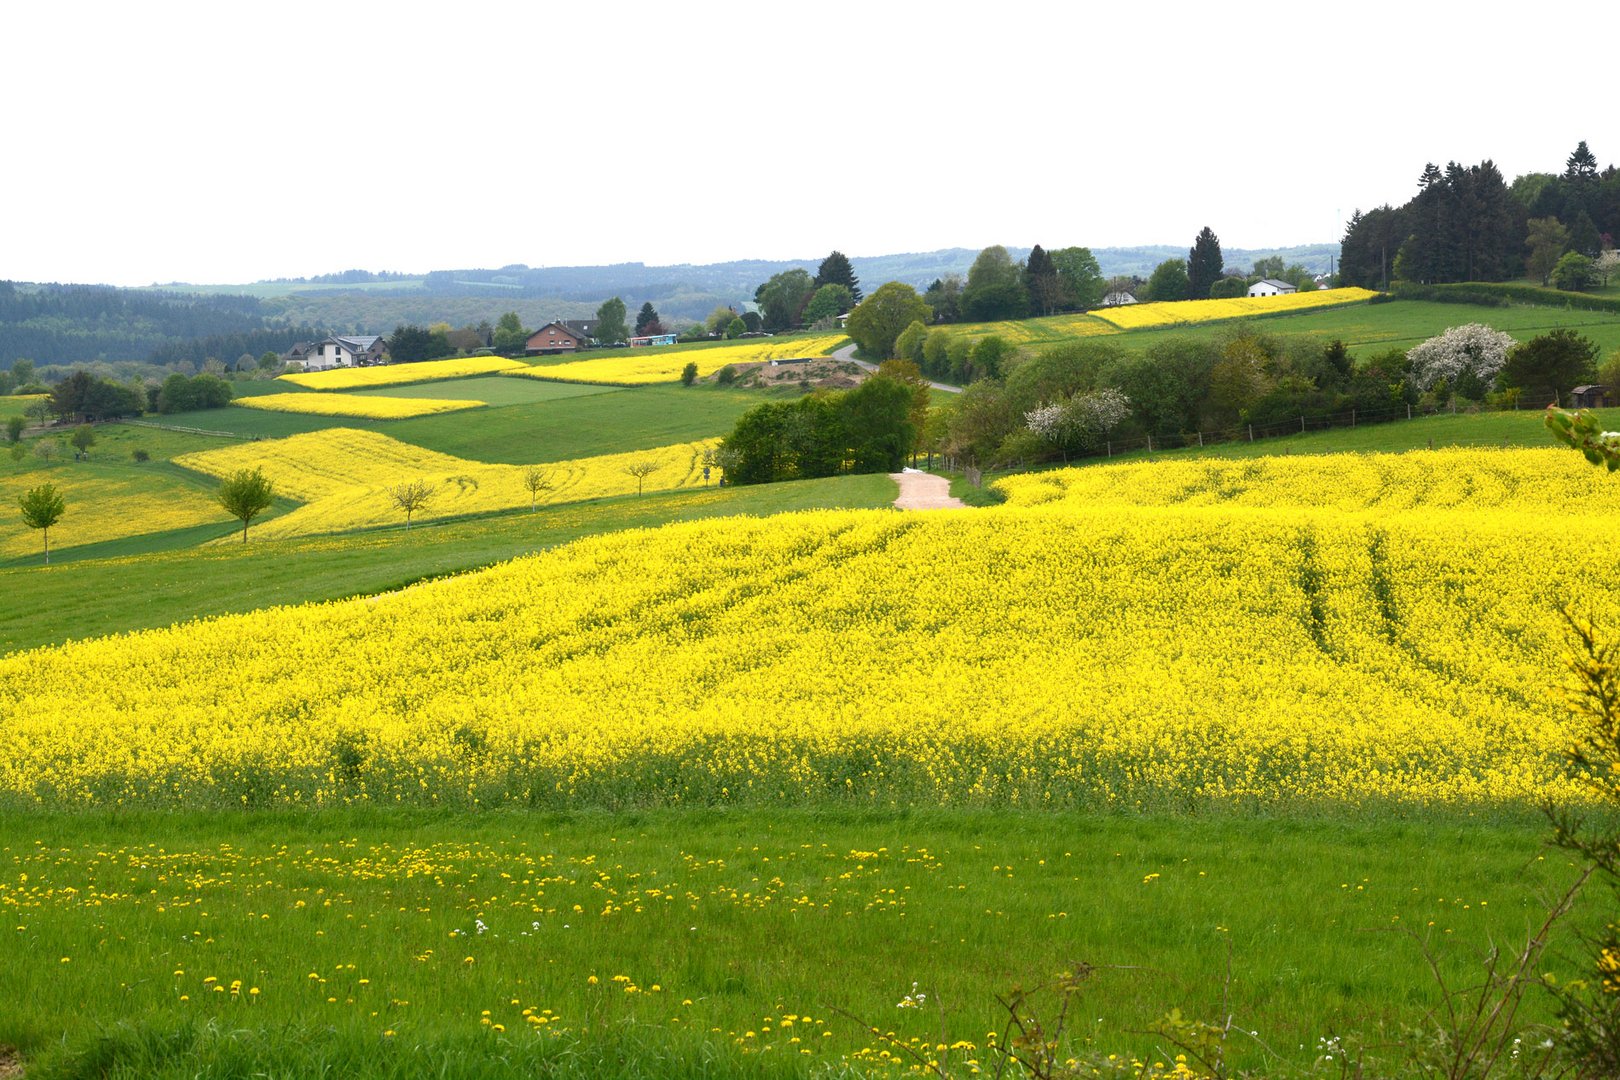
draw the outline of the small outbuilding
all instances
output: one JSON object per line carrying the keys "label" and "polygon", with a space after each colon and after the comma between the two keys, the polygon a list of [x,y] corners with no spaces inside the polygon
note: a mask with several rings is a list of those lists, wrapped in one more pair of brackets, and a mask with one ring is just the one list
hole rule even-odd
{"label": "small outbuilding", "polygon": [[1605,408],[1610,406],[1613,394],[1609,386],[1598,384],[1576,386],[1572,392],[1572,404],[1575,409],[1594,408]]}
{"label": "small outbuilding", "polygon": [[1247,295],[1251,297],[1256,297],[1280,295],[1297,293],[1297,287],[1287,282],[1276,279],[1266,278],[1249,287]]}

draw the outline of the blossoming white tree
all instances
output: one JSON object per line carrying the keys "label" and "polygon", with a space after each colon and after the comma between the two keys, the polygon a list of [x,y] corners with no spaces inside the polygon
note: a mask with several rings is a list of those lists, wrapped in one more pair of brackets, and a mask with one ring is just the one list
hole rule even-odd
{"label": "blossoming white tree", "polygon": [[1118,389],[1106,388],[1088,393],[1078,393],[1029,411],[1025,416],[1026,427],[1033,433],[1063,448],[1087,449],[1095,445],[1097,440],[1124,421],[1130,415],[1130,399]]}
{"label": "blossoming white tree", "polygon": [[1489,385],[1505,363],[1507,352],[1516,343],[1510,334],[1476,323],[1451,328],[1411,349],[1407,355],[1412,367],[1412,378],[1421,389],[1428,390],[1442,379],[1454,387],[1460,377],[1472,376],[1484,385]]}

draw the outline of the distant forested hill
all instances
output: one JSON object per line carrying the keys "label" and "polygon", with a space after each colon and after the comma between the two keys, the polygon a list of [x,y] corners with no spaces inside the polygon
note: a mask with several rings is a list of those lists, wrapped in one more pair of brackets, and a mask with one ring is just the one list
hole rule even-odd
{"label": "distant forested hill", "polygon": [[257,298],[233,295],[201,295],[78,285],[39,285],[0,281],[0,366],[26,357],[42,365],[96,360],[144,360],[164,350],[187,351],[192,344],[212,339],[241,346],[231,359],[246,351],[287,348],[305,328],[290,328],[278,322]]}
{"label": "distant forested hill", "polygon": [[[255,355],[330,333],[389,333],[400,324],[474,326],[515,310],[528,328],[554,319],[591,317],[604,300],[618,295],[633,313],[650,301],[664,319],[678,323],[702,319],[719,305],[739,306],[752,300],[757,287],[774,275],[796,267],[815,273],[822,256],[801,260],[744,260],[704,265],[649,266],[639,263],[568,267],[438,270],[419,275],[352,270],[306,278],[239,285],[169,285],[147,289],[0,282],[0,366],[22,356],[46,364],[97,360],[201,361],[211,356],[230,361],[244,353]],[[892,280],[922,288],[948,274],[966,275],[979,250],[951,248],[928,252],[850,258],[865,291]],[[1164,259],[1187,257],[1187,247],[1092,248],[1104,275],[1147,275]],[[1246,268],[1257,258],[1274,255],[1317,272],[1325,272],[1339,245],[1324,244],[1282,249],[1225,249],[1226,266]],[[1008,248],[1014,259],[1026,258],[1029,248]]]}

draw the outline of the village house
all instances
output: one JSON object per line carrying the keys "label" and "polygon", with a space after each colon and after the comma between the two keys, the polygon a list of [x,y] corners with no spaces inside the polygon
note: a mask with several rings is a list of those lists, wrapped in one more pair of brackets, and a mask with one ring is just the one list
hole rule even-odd
{"label": "village house", "polygon": [[1265,278],[1249,287],[1247,295],[1251,297],[1270,296],[1297,293],[1297,289],[1294,285],[1277,279]]}
{"label": "village house", "polygon": [[319,341],[296,344],[281,357],[284,363],[300,362],[306,371],[317,371],[340,367],[367,366],[386,362],[387,342],[383,337],[374,335],[331,336]]}
{"label": "village house", "polygon": [[593,343],[590,333],[593,323],[589,321],[559,320],[546,324],[531,334],[525,342],[525,355],[554,355],[576,352],[590,347]]}

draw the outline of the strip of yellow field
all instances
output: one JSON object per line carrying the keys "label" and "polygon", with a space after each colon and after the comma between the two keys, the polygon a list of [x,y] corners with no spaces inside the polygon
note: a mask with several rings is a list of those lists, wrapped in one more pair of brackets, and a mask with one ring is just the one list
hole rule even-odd
{"label": "strip of yellow field", "polygon": [[550,463],[537,467],[545,486],[532,493],[527,485],[529,467],[485,464],[426,450],[376,432],[335,428],[278,439],[242,443],[176,458],[177,465],[222,478],[245,468],[261,468],[279,493],[307,504],[253,528],[258,538],[284,538],[402,524],[405,519],[391,492],[399,486],[422,480],[431,489],[426,503],[411,516],[414,522],[603,497],[702,485],[703,454],[713,443],[686,443],[646,450]]}
{"label": "strip of yellow field", "polygon": [[1162,302],[1115,306],[1096,309],[1091,314],[1123,330],[1130,330],[1292,312],[1364,301],[1378,294],[1369,290],[1349,287],[1272,296]]}
{"label": "strip of yellow field", "polygon": [[485,407],[485,402],[474,400],[390,397],[335,393],[306,394],[288,393],[235,398],[231,405],[259,410],[368,419],[401,419]]}
{"label": "strip of yellow field", "polygon": [[1478,511],[1548,515],[1563,518],[1601,517],[1611,521],[1620,518],[1620,486],[1575,454],[1556,448],[1457,448],[1413,453],[1297,455],[1233,459],[1167,459],[1013,475],[994,484],[1012,506],[1063,504],[1092,507],[1188,506],[1216,505],[1285,510],[1311,508],[1345,511]]}
{"label": "strip of yellow field", "polygon": [[281,375],[278,379],[315,390],[347,390],[398,385],[502,372],[527,367],[522,362],[500,357],[469,357],[425,362],[336,369],[324,371]]}
{"label": "strip of yellow field", "polygon": [[[1295,458],[1263,463],[1282,491],[1250,506],[1243,486],[1211,493],[1184,474],[1159,485],[1156,506],[1128,506],[1129,486],[1156,483],[1135,467],[1090,469],[1041,505],[923,514],[851,510],[712,520],[602,536],[486,570],[367,600],[278,609],[13,655],[0,661],[0,797],[14,805],[316,805],[359,802],[569,807],[715,804],[1010,805],[1040,807],[1532,806],[1584,797],[1564,767],[1567,738],[1555,682],[1566,644],[1557,605],[1572,597],[1610,626],[1620,610],[1611,590],[1612,546],[1593,518],[1524,509],[1539,484],[1570,493],[1565,453],[1410,455],[1457,476],[1411,500],[1376,499],[1371,478],[1351,475],[1336,506],[1333,472]],[[1088,505],[1081,485],[1114,483],[1122,492],[1112,505]]]}
{"label": "strip of yellow field", "polygon": [[677,381],[688,362],[697,364],[697,377],[706,377],[729,365],[789,358],[812,358],[826,355],[847,338],[837,334],[810,338],[777,339],[752,339],[748,342],[713,348],[654,352],[641,349],[617,350],[563,364],[526,368],[508,373],[555,381],[616,385],[640,385]]}
{"label": "strip of yellow field", "polygon": [[1090,314],[1069,314],[1025,320],[981,323],[957,324],[942,328],[954,334],[970,336],[997,335],[1016,345],[1036,344],[1073,338],[1115,334],[1120,332],[1118,328]]}
{"label": "strip of yellow field", "polygon": [[48,530],[52,550],[214,523],[226,524],[233,519],[209,494],[189,485],[177,484],[172,475],[128,465],[110,466],[95,462],[63,462],[54,466],[37,467],[0,476],[0,504],[9,510],[0,517],[0,557],[41,555],[44,541],[40,531],[26,526],[17,510],[19,497],[30,489],[50,482],[67,505],[61,519]]}

